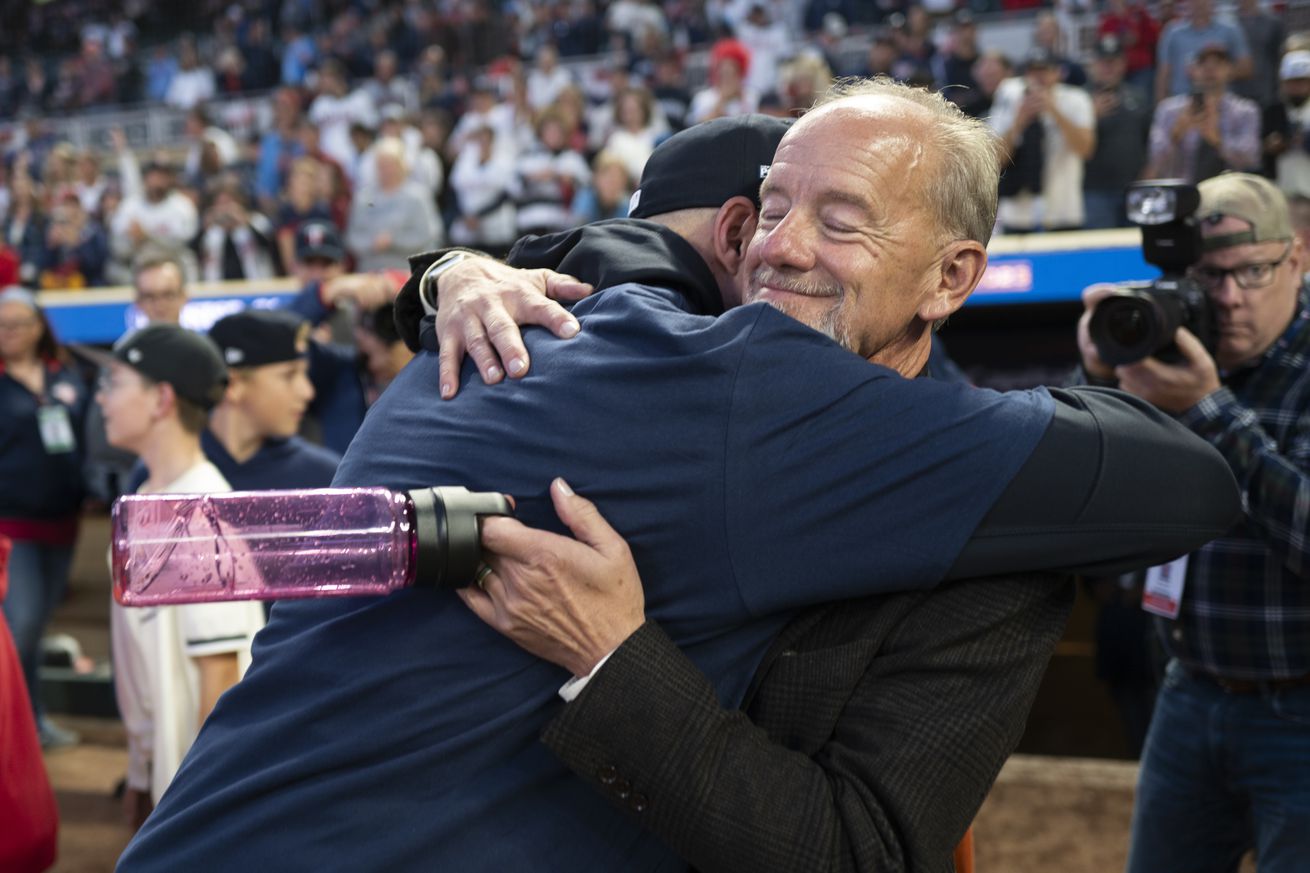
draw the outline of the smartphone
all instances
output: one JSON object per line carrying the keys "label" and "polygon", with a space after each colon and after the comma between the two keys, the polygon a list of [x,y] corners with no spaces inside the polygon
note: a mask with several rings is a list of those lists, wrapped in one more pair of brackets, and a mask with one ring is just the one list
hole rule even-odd
{"label": "smartphone", "polygon": [[1203,93],[1199,91],[1195,91],[1191,93],[1191,108],[1193,112],[1198,114],[1204,111],[1205,105],[1205,97]]}

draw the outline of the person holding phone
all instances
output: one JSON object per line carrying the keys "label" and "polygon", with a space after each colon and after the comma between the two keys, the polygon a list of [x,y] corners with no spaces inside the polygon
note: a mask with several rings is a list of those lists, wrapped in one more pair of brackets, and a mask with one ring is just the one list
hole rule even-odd
{"label": "person holding phone", "polygon": [[1229,170],[1245,171],[1257,168],[1261,157],[1261,113],[1256,103],[1229,92],[1234,70],[1233,60],[1226,45],[1216,42],[1203,47],[1189,68],[1193,92],[1166,98],[1157,107],[1150,138],[1150,176],[1182,178],[1195,183]]}

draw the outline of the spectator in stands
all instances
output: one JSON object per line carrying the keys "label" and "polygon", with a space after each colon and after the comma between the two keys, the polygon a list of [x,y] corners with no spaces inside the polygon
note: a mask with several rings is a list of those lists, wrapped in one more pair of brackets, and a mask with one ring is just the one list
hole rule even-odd
{"label": "spectator in stands", "polygon": [[977,89],[961,107],[964,112],[972,117],[981,118],[990,114],[993,105],[996,92],[1001,83],[1013,75],[1014,69],[1008,57],[1002,52],[995,50],[984,52],[975,63],[972,70]]}
{"label": "spectator in stands", "polygon": [[650,91],[641,87],[628,87],[615,98],[615,113],[618,124],[608,137],[604,147],[605,151],[623,162],[629,178],[640,179],[641,171],[655,146],[668,133],[667,128],[654,124],[654,99]]}
{"label": "spectator in stands", "polygon": [[135,265],[132,278],[134,293],[133,304],[149,323],[180,324],[182,312],[189,300],[183,268],[179,262],[166,258],[148,258]]}
{"label": "spectator in stands", "polygon": [[318,128],[316,124],[306,117],[302,119],[298,129],[298,136],[305,156],[315,159],[319,169],[321,194],[329,208],[333,223],[339,227],[344,227],[348,217],[352,193],[352,185],[343,165],[321,148]]}
{"label": "spectator in stands", "polygon": [[622,36],[628,46],[641,44],[643,35],[646,30],[654,30],[662,35],[668,33],[669,27],[665,12],[655,0],[617,0],[608,7],[605,22],[606,31]]}
{"label": "spectator in stands", "polygon": [[456,123],[447,142],[448,156],[452,161],[464,152],[465,143],[475,132],[485,127],[492,128],[501,149],[512,150],[514,130],[514,114],[511,106],[499,102],[495,85],[488,77],[479,77],[471,83],[468,106]]}
{"label": "spectator in stands", "polygon": [[714,118],[751,113],[758,107],[758,95],[745,87],[744,77],[749,72],[750,56],[748,51],[739,41],[728,39],[716,42],[710,53],[710,85],[696,94],[693,98],[688,111],[688,124],[692,125]]}
{"label": "spectator in stands", "polygon": [[527,99],[530,106],[537,111],[542,111],[554,102],[562,90],[574,84],[575,80],[571,71],[558,65],[559,53],[555,45],[551,43],[545,43],[537,49],[532,67],[527,76]]}
{"label": "spectator in stands", "polygon": [[1108,0],[1099,22],[1097,31],[1098,39],[1111,36],[1117,39],[1123,50],[1127,70],[1125,80],[1151,98],[1154,94],[1156,49],[1160,34],[1160,26],[1147,9],[1145,0]]}
{"label": "spectator in stands", "polygon": [[81,53],[76,64],[78,87],[77,105],[84,107],[97,105],[113,102],[116,98],[114,72],[109,60],[105,55],[103,42],[99,39],[83,39]]}
{"label": "spectator in stands", "polygon": [[519,235],[551,233],[568,228],[572,223],[570,209],[575,192],[590,183],[591,171],[584,157],[577,151],[567,147],[567,133],[563,119],[558,114],[547,111],[537,123],[537,142],[533,148],[519,157],[515,167],[514,195]]}
{"label": "spectator in stands", "polygon": [[297,135],[297,128],[301,118],[301,103],[299,94],[295,89],[283,87],[276,90],[272,99],[273,123],[261,136],[255,179],[255,191],[262,210],[269,214],[275,213],[278,198],[284,186],[294,160],[304,154],[304,148]]}
{"label": "spectator in stands", "polygon": [[921,6],[910,6],[906,14],[896,13],[888,18],[888,25],[896,45],[897,57],[893,64],[893,79],[931,88],[934,82],[934,67],[936,48],[932,41],[926,13]]}
{"label": "spectator in stands", "polygon": [[1059,82],[1081,88],[1086,84],[1087,79],[1086,72],[1079,63],[1067,54],[1063,36],[1057,17],[1053,12],[1044,11],[1038,13],[1034,25],[1032,40],[1035,47],[1043,50],[1052,57],[1059,72]]}
{"label": "spectator in stands", "polygon": [[115,141],[125,196],[111,219],[110,232],[111,251],[118,266],[126,268],[148,253],[169,255],[184,263],[188,278],[196,274],[194,258],[187,247],[199,230],[199,219],[194,202],[176,188],[175,172],[170,165],[157,160],[149,162],[142,171],[138,169],[136,159],[119,134]]}
{"label": "spectator in stands", "polygon": [[895,78],[894,69],[897,58],[897,42],[889,30],[879,29],[874,33],[870,42],[865,63],[862,69],[857,72],[859,76],[869,78],[884,76]]}
{"label": "spectator in stands", "polygon": [[572,208],[573,224],[583,224],[606,219],[627,217],[629,202],[634,187],[625,162],[621,158],[607,151],[601,151],[593,158],[591,184],[580,189],[574,197]]}
{"label": "spectator in stands", "polygon": [[419,108],[418,90],[412,81],[399,73],[399,63],[396,53],[390,50],[384,50],[375,57],[373,77],[362,86],[370,96],[377,111],[382,114],[388,106],[399,106],[406,115],[416,113]]}
{"label": "spectator in stands", "polygon": [[0,533],[14,542],[9,564],[9,586],[2,610],[14,638],[42,745],[46,749],[75,744],[79,737],[47,719],[41,700],[38,672],[41,638],[55,607],[62,601],[78,530],[79,511],[83,495],[81,429],[88,399],[84,382],[55,337],[47,319],[30,293],[16,287],[0,291],[0,447]]}
{"label": "spectator in stands", "polygon": [[234,176],[228,176],[220,179],[214,187],[210,203],[204,214],[203,228],[196,242],[201,281],[259,280],[271,278],[281,273],[273,225],[267,217],[251,208],[246,190]]}
{"label": "spectator in stands", "polygon": [[284,45],[281,66],[281,83],[293,87],[299,87],[305,84],[308,72],[314,67],[318,60],[317,46],[312,36],[304,31],[297,24],[289,24],[283,28],[283,41]]}
{"label": "spectator in stands", "polygon": [[1266,175],[1275,180],[1279,188],[1290,197],[1310,197],[1310,129],[1310,51],[1291,51],[1283,56],[1280,66],[1280,101],[1263,113],[1262,136]]}
{"label": "spectator in stands", "polygon": [[1221,42],[1201,48],[1190,68],[1194,92],[1167,98],[1157,106],[1150,139],[1151,174],[1155,177],[1182,178],[1195,183],[1227,170],[1246,170],[1258,167],[1261,155],[1260,131],[1261,123],[1260,110],[1253,102],[1232,94],[1229,87],[1234,65],[1228,50]]}
{"label": "spectator in stands", "polygon": [[744,83],[745,89],[759,95],[778,91],[778,77],[781,64],[794,53],[793,38],[785,22],[777,18],[765,0],[749,0],[744,5],[746,10],[744,16],[735,19],[733,29],[735,36],[749,52],[749,66]]}
{"label": "spectator in stands", "polygon": [[458,245],[480,248],[492,253],[505,252],[517,237],[516,213],[510,190],[514,174],[513,156],[506,150],[497,146],[497,132],[489,124],[469,131],[465,142],[452,167],[450,183],[458,208],[458,216],[450,228],[451,241]]}
{"label": "spectator in stands", "polygon": [[151,49],[150,59],[147,63],[145,76],[146,80],[145,91],[148,100],[159,103],[164,101],[168,94],[173,80],[179,71],[177,59],[164,44]]}
{"label": "spectator in stands", "polygon": [[44,290],[78,289],[105,285],[104,273],[109,254],[107,241],[103,230],[95,220],[87,215],[76,195],[68,194],[52,208],[46,232],[44,249],[41,256],[38,286]]}
{"label": "spectator in stands", "polygon": [[319,94],[310,106],[308,117],[317,127],[322,150],[349,172],[357,157],[350,135],[352,125],[361,124],[368,128],[377,128],[377,113],[371,96],[363,89],[349,90],[346,68],[334,58],[322,63],[319,71],[320,87]]}
{"label": "spectator in stands", "polygon": [[977,39],[977,27],[972,13],[967,9],[960,9],[953,18],[950,35],[944,50],[938,57],[939,66],[936,76],[946,98],[964,108],[978,99],[978,85],[973,74],[973,68],[980,55]]}
{"label": "spectator in stands", "polygon": [[1096,147],[1085,168],[1084,182],[1085,226],[1090,229],[1127,226],[1124,197],[1127,186],[1139,177],[1146,164],[1152,109],[1147,94],[1126,81],[1126,56],[1116,36],[1104,36],[1098,42],[1091,70],[1092,80],[1088,85],[1096,117]]}
{"label": "spectator in stands", "polygon": [[1003,139],[1010,155],[1010,164],[1002,178],[998,218],[1006,232],[1050,231],[1080,228],[1084,221],[1083,187],[1084,163],[1095,149],[1095,116],[1091,98],[1084,90],[1062,83],[1058,59],[1042,48],[1034,48],[1028,57],[1024,76],[1008,79],[998,87],[989,123]]}
{"label": "spectator in stands", "polygon": [[1245,37],[1241,29],[1231,24],[1214,19],[1214,0],[1190,0],[1188,17],[1175,20],[1163,28],[1158,47],[1155,97],[1158,104],[1167,97],[1187,94],[1192,86],[1190,71],[1203,49],[1213,46],[1222,46],[1233,65],[1231,78],[1241,78],[1250,75],[1252,63]]}
{"label": "spectator in stands", "polygon": [[[240,149],[236,139],[224,129],[214,124],[205,108],[197,104],[187,111],[184,123],[184,135],[189,144],[183,167],[184,178],[191,181],[197,188],[202,188],[215,170],[221,171],[237,163],[240,157]],[[202,167],[202,160],[207,144],[215,150],[216,167]]]}
{"label": "spectator in stands", "polygon": [[376,153],[377,185],[360,191],[354,198],[347,228],[347,245],[355,256],[358,270],[371,271],[387,268],[405,269],[408,255],[438,247],[444,243],[444,232],[436,214],[434,201],[429,192],[410,180],[404,144],[397,138],[385,138],[379,142]]}
{"label": "spectator in stands", "polygon": [[780,74],[780,101],[785,115],[798,117],[809,109],[820,96],[831,87],[833,80],[832,72],[823,56],[814,51],[804,50],[784,66]]}
{"label": "spectator in stands", "polygon": [[1298,194],[1294,194],[1288,198],[1292,227],[1303,248],[1310,245],[1310,197]]}
{"label": "spectator in stands", "polygon": [[38,286],[41,256],[44,248],[46,217],[42,202],[41,189],[28,172],[29,155],[24,153],[15,160],[10,186],[11,198],[4,235],[5,244],[17,255],[19,263],[19,274],[23,285],[33,288]]}
{"label": "spectator in stands", "polygon": [[1244,78],[1238,76],[1233,84],[1234,93],[1253,101],[1263,110],[1275,104],[1278,99],[1279,61],[1285,36],[1285,29],[1281,18],[1262,10],[1260,0],[1237,0],[1237,23],[1245,38],[1251,61],[1250,74]]}
{"label": "spectator in stands", "polygon": [[76,160],[76,176],[72,184],[73,190],[87,215],[99,216],[100,202],[108,184],[102,173],[98,155],[92,150],[86,149],[78,153]]}
{"label": "spectator in stands", "polygon": [[685,73],[677,57],[671,53],[659,59],[655,65],[654,81],[651,89],[656,102],[660,108],[672,132],[683,129],[687,123],[687,116],[691,101],[691,94],[687,87]]}
{"label": "spectator in stands", "polygon": [[275,235],[281,262],[289,272],[294,273],[298,264],[295,243],[297,233],[306,222],[315,221],[333,222],[324,183],[326,175],[322,164],[313,157],[301,157],[294,161],[288,174],[283,196],[275,219]]}
{"label": "spectator in stands", "polygon": [[76,194],[76,153],[72,145],[66,142],[59,142],[48,152],[41,168],[41,180],[46,197],[47,205],[58,201],[70,194]]}
{"label": "spectator in stands", "polygon": [[202,65],[195,43],[189,38],[184,38],[179,42],[178,69],[170,82],[163,101],[176,108],[189,109],[213,98],[216,92],[215,80],[212,70]]}
{"label": "spectator in stands", "polygon": [[240,55],[243,62],[242,84],[246,91],[263,91],[273,88],[280,83],[280,63],[274,51],[267,22],[264,18],[256,16],[251,19],[245,29],[244,35],[239,42]]}
{"label": "spectator in stands", "polygon": [[43,61],[38,58],[29,58],[24,64],[24,75],[22,83],[22,104],[26,109],[39,112],[47,110],[50,106],[50,102],[53,90],[53,84],[49,79]]}

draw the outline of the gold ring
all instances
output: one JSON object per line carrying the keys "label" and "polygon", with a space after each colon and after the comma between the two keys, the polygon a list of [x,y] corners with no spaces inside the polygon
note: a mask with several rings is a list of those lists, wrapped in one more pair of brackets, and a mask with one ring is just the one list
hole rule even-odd
{"label": "gold ring", "polygon": [[484,589],[484,584],[485,580],[492,572],[492,568],[488,565],[484,563],[480,565],[475,578],[475,583],[480,589]]}

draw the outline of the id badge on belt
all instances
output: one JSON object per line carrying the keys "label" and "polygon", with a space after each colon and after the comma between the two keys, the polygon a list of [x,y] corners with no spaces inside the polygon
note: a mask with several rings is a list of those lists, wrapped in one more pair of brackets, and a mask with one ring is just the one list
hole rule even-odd
{"label": "id badge on belt", "polygon": [[77,445],[68,409],[61,404],[49,404],[38,407],[38,424],[43,445],[47,454],[64,454],[72,452]]}
{"label": "id badge on belt", "polygon": [[1188,556],[1184,556],[1170,563],[1149,568],[1146,575],[1142,598],[1142,608],[1146,611],[1167,618],[1174,619],[1178,617],[1185,582]]}

